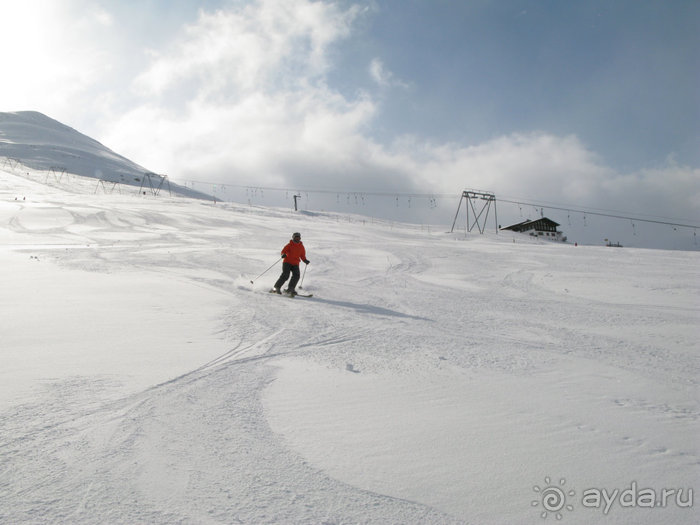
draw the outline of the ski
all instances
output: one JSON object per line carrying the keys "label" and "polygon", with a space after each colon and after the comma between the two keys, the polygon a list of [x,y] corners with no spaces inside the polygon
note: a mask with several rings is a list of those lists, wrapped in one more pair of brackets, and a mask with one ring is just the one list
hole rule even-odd
{"label": "ski", "polygon": [[283,293],[291,298],[298,297],[304,297],[308,298],[313,296],[313,294],[307,294],[301,293],[294,291],[293,295],[289,293],[289,290],[285,289]]}
{"label": "ski", "polygon": [[287,292],[278,293],[274,288],[268,291],[272,294],[282,295],[290,298],[299,297],[308,298],[313,297],[313,294],[309,294],[297,293],[293,295],[292,295]]}

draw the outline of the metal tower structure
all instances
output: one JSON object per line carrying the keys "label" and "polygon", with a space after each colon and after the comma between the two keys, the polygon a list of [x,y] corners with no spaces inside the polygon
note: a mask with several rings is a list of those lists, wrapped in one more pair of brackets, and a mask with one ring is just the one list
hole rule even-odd
{"label": "metal tower structure", "polygon": [[[466,190],[462,193],[452,227],[451,232],[453,232],[458,218],[463,200],[466,202],[465,206],[467,214],[466,221],[466,231],[470,233],[475,226],[479,229],[480,234],[484,234],[491,206],[493,204],[494,217],[496,232],[498,234],[498,227],[495,194],[488,192]],[[481,206],[480,211],[476,212],[480,204]]]}

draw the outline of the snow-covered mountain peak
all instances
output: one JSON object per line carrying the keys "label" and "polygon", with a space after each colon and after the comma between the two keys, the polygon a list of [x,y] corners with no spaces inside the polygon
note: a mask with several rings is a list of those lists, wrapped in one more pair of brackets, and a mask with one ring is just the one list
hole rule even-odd
{"label": "snow-covered mountain peak", "polygon": [[[73,174],[97,179],[112,183],[140,186],[144,175],[152,171],[113,151],[96,140],[62,123],[36,111],[0,112],[0,157],[13,159],[32,169],[47,171],[58,169]],[[180,195],[198,198],[211,199],[206,195],[172,183],[169,183],[173,192]]]}

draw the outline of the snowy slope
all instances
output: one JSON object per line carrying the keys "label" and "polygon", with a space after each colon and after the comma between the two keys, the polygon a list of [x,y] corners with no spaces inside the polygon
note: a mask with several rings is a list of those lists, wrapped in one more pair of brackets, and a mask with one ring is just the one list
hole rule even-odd
{"label": "snowy slope", "polygon": [[[563,523],[698,523],[700,516],[688,493],[699,486],[698,322],[700,315],[700,254],[693,252],[540,245],[519,236],[448,235],[439,227],[429,229],[335,214],[316,214],[161,197],[73,193],[0,171],[1,350],[0,397],[0,523],[540,523],[561,517]],[[281,266],[255,278],[278,259],[279,250],[294,231],[301,230],[310,262],[302,286],[316,297],[292,300],[267,293]],[[644,508],[650,490],[664,507]],[[616,498],[593,506],[596,491]]]}
{"label": "snowy slope", "polygon": [[[49,173],[53,170],[59,174],[63,169],[68,173],[110,182],[140,187],[143,183],[144,174],[150,171],[114,152],[93,139],[63,124],[40,113],[31,111],[0,113],[0,167],[14,166],[17,161],[28,168]],[[170,182],[170,190],[176,194],[197,198],[211,199],[211,197]],[[160,181],[154,177],[153,185]]]}

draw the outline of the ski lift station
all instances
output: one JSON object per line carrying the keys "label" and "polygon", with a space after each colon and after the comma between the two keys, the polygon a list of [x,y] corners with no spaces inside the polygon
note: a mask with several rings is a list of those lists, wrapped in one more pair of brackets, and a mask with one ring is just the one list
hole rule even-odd
{"label": "ski lift station", "polygon": [[546,217],[535,220],[529,220],[505,227],[500,230],[507,230],[532,235],[530,236],[541,237],[551,240],[565,242],[566,240],[562,232],[557,230],[559,224]]}

